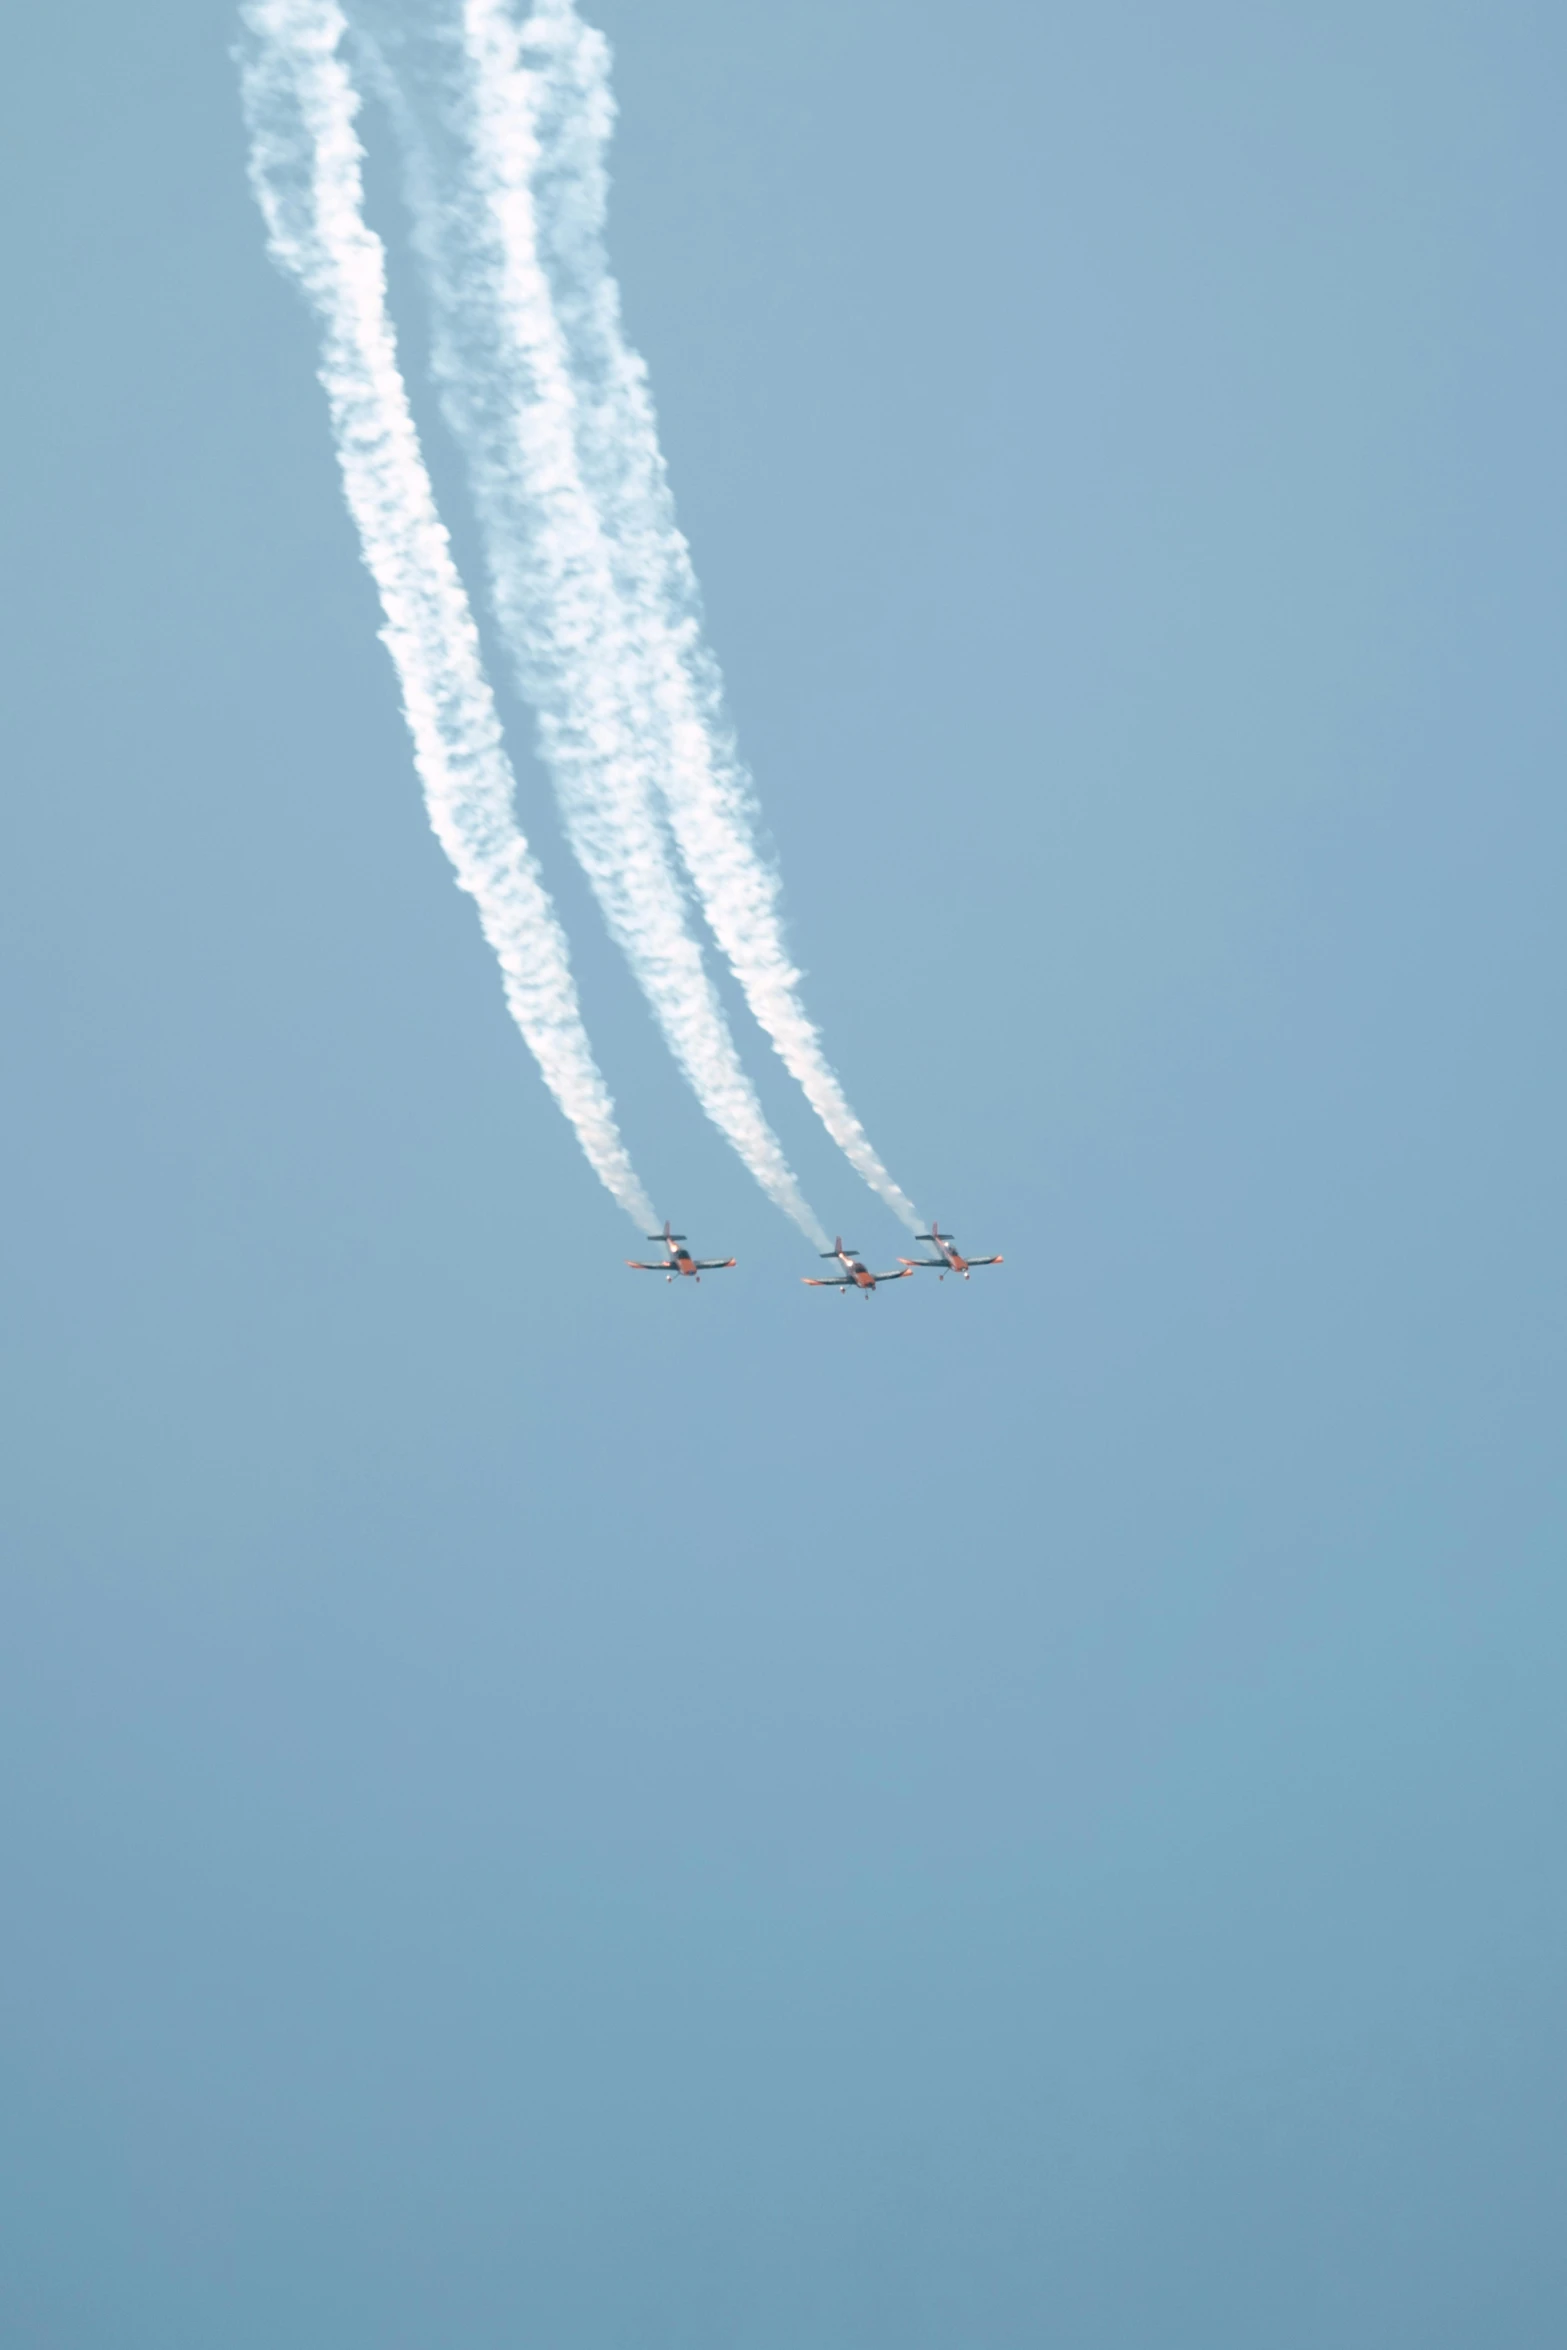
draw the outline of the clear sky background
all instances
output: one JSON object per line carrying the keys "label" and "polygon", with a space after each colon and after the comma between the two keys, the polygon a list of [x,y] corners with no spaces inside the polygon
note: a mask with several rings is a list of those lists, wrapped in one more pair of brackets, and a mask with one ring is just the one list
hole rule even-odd
{"label": "clear sky background", "polygon": [[[429,831],[333,462],[305,306],[263,257],[222,4],[30,8],[6,35],[5,617],[0,647],[4,1403],[0,1671],[0,2337],[53,2350],[1034,2350],[1557,2349],[1567,2335],[1563,1113],[1563,15],[1547,6],[872,0],[589,0],[618,52],[613,250],[828,1048],[898,1179],[1000,1271],[839,1303],[687,1096],[574,870],[509,693],[526,822],[569,923],[590,1026],[659,1211],[738,1271],[675,1291],[622,1270],[631,1230],[593,1180],[506,1017],[494,968]],[[768,1107],[827,1225],[884,1262],[901,1243],[736,1011]],[[399,269],[408,367],[470,579],[476,540],[423,377],[423,320]],[[374,210],[398,226],[390,142],[379,139]]]}

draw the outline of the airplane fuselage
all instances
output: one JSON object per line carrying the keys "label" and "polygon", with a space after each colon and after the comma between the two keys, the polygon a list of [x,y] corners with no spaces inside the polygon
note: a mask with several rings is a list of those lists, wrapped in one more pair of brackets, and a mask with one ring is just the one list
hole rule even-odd
{"label": "airplane fuselage", "polygon": [[843,1252],[839,1252],[839,1259],[851,1283],[864,1294],[870,1294],[878,1286],[878,1278],[862,1261]]}

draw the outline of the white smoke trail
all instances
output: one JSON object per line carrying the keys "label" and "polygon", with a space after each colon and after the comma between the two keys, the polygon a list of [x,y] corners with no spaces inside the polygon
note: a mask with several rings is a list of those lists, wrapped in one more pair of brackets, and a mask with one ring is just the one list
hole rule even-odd
{"label": "white smoke trail", "polygon": [[508,1007],[597,1174],[645,1232],[654,1212],[623,1148],[609,1095],[584,1032],[562,932],[513,812],[513,784],[471,614],[434,501],[399,369],[386,303],[384,249],[363,218],[358,99],[338,49],[346,27],[335,0],[248,0],[242,12],[257,42],[243,64],[244,101],[252,138],[251,175],[275,259],[299,280],[320,320],[321,367],[347,500],[380,601],[431,822],[500,962]]}
{"label": "white smoke trail", "polygon": [[[872,1148],[799,998],[799,980],[782,931],[778,878],[758,846],[753,788],[725,718],[720,671],[703,637],[700,598],[687,543],[677,526],[644,363],[623,340],[619,294],[603,243],[608,188],[604,154],[614,121],[607,41],[577,18],[571,0],[541,0],[519,36],[504,0],[463,0],[463,25],[472,85],[470,126],[476,170],[512,245],[543,250],[573,373],[575,461],[609,547],[624,621],[617,653],[623,690],[634,697],[637,752],[654,770],[682,856],[716,938],[763,1030],[852,1165],[912,1231],[922,1220]],[[538,396],[524,368],[525,396]]]}
{"label": "white smoke trail", "polygon": [[819,1248],[826,1242],[747,1079],[697,942],[624,683],[638,668],[599,519],[581,481],[573,435],[573,396],[565,348],[534,237],[530,182],[538,150],[513,24],[499,18],[496,70],[466,89],[465,144],[455,189],[444,186],[406,98],[395,109],[407,146],[415,241],[431,285],[435,323],[433,362],[445,412],[465,451],[485,539],[497,618],[538,721],[541,754],[553,778],[566,830],[605,916],[698,1099],[765,1190]]}

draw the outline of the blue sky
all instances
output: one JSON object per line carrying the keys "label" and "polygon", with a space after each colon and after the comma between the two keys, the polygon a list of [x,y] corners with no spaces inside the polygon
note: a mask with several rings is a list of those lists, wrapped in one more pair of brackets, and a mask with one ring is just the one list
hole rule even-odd
{"label": "blue sky", "polygon": [[[692,1292],[626,1276],[627,1231],[541,1087],[427,825],[333,464],[305,308],[263,257],[222,5],[37,12],[11,35],[3,153],[12,279],[0,869],[6,1148],[0,1986],[0,2333],[76,2346],[823,2345],[1555,2346],[1563,2338],[1562,1403],[1563,374],[1559,23],[1538,7],[1188,9],[601,0],[621,105],[611,242],[818,1019],[872,1138],[918,1201],[1004,1269],[839,1305],[684,1091],[572,865],[513,703],[525,818],[569,927],[590,1028],[660,1212],[739,1269]],[[835,1156],[730,997],[766,1105],[828,1225],[883,1258],[899,1231]],[[395,281],[432,466],[473,584],[478,546],[425,377],[416,288]],[[379,141],[371,205],[397,227],[390,141]]]}

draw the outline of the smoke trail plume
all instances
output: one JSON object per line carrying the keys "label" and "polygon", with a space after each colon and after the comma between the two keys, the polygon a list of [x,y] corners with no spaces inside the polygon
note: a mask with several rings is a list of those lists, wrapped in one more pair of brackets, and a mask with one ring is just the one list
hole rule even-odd
{"label": "smoke trail plume", "polygon": [[471,614],[434,501],[399,369],[386,303],[384,250],[363,216],[358,100],[339,50],[346,24],[335,0],[247,0],[241,11],[255,41],[243,64],[244,101],[251,134],[251,174],[274,258],[300,282],[321,323],[321,367],[346,497],[379,598],[431,823],[501,965],[508,1007],[591,1164],[617,1201],[646,1231],[652,1207],[629,1161],[583,1027],[564,938],[513,809],[513,784]]}
{"label": "smoke trail plume", "polygon": [[555,787],[565,828],[607,920],[699,1101],[765,1190],[819,1248],[826,1242],[746,1077],[694,932],[646,757],[642,712],[625,689],[640,667],[601,523],[581,477],[574,441],[574,397],[567,355],[536,242],[531,185],[538,147],[515,25],[500,15],[492,21],[497,53],[456,102],[464,136],[451,183],[416,120],[410,93],[390,93],[407,147],[415,243],[426,268],[434,305],[434,367],[446,415],[465,451],[485,540],[496,617],[538,721],[540,750]]}
{"label": "smoke trail plume", "polygon": [[[800,1000],[799,979],[783,936],[778,878],[758,846],[754,793],[725,716],[720,672],[703,636],[700,599],[687,544],[677,525],[644,364],[623,340],[619,294],[603,244],[608,187],[604,156],[614,117],[606,40],[578,19],[571,0],[541,0],[519,35],[504,0],[462,0],[469,77],[467,129],[475,178],[507,240],[510,275],[544,258],[569,365],[575,467],[609,552],[622,622],[613,648],[621,690],[633,704],[636,756],[655,776],[681,853],[713,932],[763,1030],[852,1165],[912,1231],[921,1218],[871,1146]],[[489,322],[483,342],[463,338],[462,362],[507,367],[504,314]],[[510,381],[518,401],[539,398],[539,380],[518,337]],[[488,401],[501,397],[504,377],[485,386]]]}

